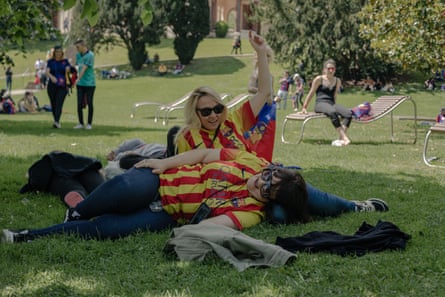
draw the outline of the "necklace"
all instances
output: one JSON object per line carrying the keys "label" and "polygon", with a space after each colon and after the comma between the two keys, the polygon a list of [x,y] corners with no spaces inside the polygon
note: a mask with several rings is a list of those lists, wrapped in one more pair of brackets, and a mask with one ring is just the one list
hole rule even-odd
{"label": "necklace", "polygon": [[332,80],[330,79],[326,76],[324,77],[323,78],[323,82],[324,86],[330,88],[330,89],[336,86],[337,81],[336,77],[332,77]]}

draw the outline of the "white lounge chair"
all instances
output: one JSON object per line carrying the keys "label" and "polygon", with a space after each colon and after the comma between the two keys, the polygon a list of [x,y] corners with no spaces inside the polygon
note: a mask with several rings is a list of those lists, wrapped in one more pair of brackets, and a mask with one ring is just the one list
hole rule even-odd
{"label": "white lounge chair", "polygon": [[[367,124],[380,119],[389,114],[391,118],[391,141],[394,141],[393,128],[393,111],[401,104],[409,100],[413,105],[413,116],[412,116],[414,131],[414,138],[413,143],[416,143],[417,137],[416,120],[417,122],[417,111],[415,101],[409,96],[381,96],[371,103],[371,107],[372,115],[368,117],[357,120],[353,120],[354,123]],[[289,121],[298,121],[302,122],[299,137],[296,143],[300,143],[303,138],[305,126],[308,122],[314,119],[321,119],[328,118],[322,113],[310,112],[306,114],[300,112],[288,114],[285,118],[282,126],[281,141],[284,143],[292,143],[285,138],[285,131]]]}

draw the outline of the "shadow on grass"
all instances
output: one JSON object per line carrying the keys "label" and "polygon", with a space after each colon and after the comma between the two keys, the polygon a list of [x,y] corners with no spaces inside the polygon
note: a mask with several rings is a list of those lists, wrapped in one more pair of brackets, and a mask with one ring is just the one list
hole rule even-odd
{"label": "shadow on grass", "polygon": [[196,75],[212,75],[210,76],[232,74],[246,67],[246,64],[236,58],[229,56],[220,57],[198,58],[193,60],[190,64],[185,66],[184,71],[178,75],[174,75],[172,72],[178,60],[170,60],[162,61],[162,63],[166,65],[169,71],[166,75],[160,76],[157,70],[159,64],[149,64],[141,70],[136,72],[136,76],[148,76],[169,79],[174,79]]}
{"label": "shadow on grass", "polygon": [[135,127],[127,127],[104,125],[93,125],[93,129],[89,130],[81,129],[73,129],[74,124],[65,123],[60,130],[51,127],[51,122],[47,121],[37,121],[29,120],[15,121],[1,120],[1,121],[0,133],[4,133],[6,135],[25,135],[44,136],[53,133],[76,137],[88,137],[101,135],[102,136],[117,136],[129,132],[140,132],[144,134],[150,133],[152,131],[160,131],[168,129],[164,126],[160,126],[159,128]]}
{"label": "shadow on grass", "polygon": [[[376,141],[370,140],[362,141],[358,140],[360,141],[355,141],[351,142],[348,146],[363,145],[373,145],[378,146],[376,145],[394,144],[396,145],[405,144],[409,145],[410,144],[412,145],[414,143],[407,141],[397,141],[399,140],[393,141],[388,140],[380,141]],[[332,145],[332,140],[315,138],[308,138],[303,140],[301,143],[315,144],[318,145]]]}

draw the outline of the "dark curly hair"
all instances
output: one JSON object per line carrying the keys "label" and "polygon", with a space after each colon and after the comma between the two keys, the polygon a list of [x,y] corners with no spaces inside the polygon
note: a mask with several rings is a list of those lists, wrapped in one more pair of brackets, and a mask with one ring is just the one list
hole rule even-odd
{"label": "dark curly hair", "polygon": [[297,170],[284,168],[276,168],[274,175],[282,180],[271,188],[271,192],[275,198],[266,208],[266,216],[270,218],[272,208],[277,204],[282,207],[285,213],[285,219],[283,223],[287,224],[296,223],[305,223],[310,221],[311,219],[308,206],[308,195],[305,181],[301,174]]}

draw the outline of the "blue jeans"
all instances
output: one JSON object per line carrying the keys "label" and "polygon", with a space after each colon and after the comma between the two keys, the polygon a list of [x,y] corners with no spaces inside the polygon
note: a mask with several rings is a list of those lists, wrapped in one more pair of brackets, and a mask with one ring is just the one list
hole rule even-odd
{"label": "blue jeans", "polygon": [[[83,201],[76,206],[75,210],[80,213],[84,220],[68,222],[37,230],[30,230],[29,236],[44,236],[52,234],[77,234],[83,238],[94,239],[113,239],[129,235],[138,231],[159,231],[176,225],[176,223],[165,211],[153,212],[149,209],[149,204],[157,198],[159,185],[159,176],[152,173],[151,169],[146,168],[132,169],[102,184],[97,188]],[[315,188],[307,182],[310,214],[314,216],[334,216],[355,209],[355,203]],[[275,206],[273,210],[273,221],[278,222],[285,222],[285,213],[281,207]]]}
{"label": "blue jeans", "polygon": [[56,225],[43,229],[31,230],[29,235],[38,237],[53,234],[77,234],[83,238],[92,239],[113,239],[126,236],[139,231],[157,231],[176,226],[176,221],[171,218],[171,216],[164,211],[156,212],[151,211],[149,207],[150,203],[158,197],[159,179],[158,175],[152,173],[151,169],[145,168],[133,168],[124,173],[102,184],[97,188],[83,201],[76,206],[75,210],[82,216],[82,220],[69,222]]}
{"label": "blue jeans", "polygon": [[[306,182],[306,184],[308,195],[308,202],[309,212],[311,216],[317,216],[321,217],[334,216],[340,215],[342,213],[347,212],[354,211],[356,206],[354,202],[320,190],[314,187],[310,184]],[[272,207],[271,221],[275,223],[286,223],[286,214],[283,208],[279,205],[274,205],[273,209]]]}
{"label": "blue jeans", "polygon": [[74,234],[86,239],[115,239],[127,236],[138,231],[159,231],[168,228],[176,227],[176,223],[166,211],[153,212],[149,209],[145,209],[134,213],[125,215],[111,214],[103,215],[91,220],[85,220],[75,221],[54,225],[50,227],[41,229],[30,230],[29,235],[32,237],[37,237],[46,236],[54,234]]}

